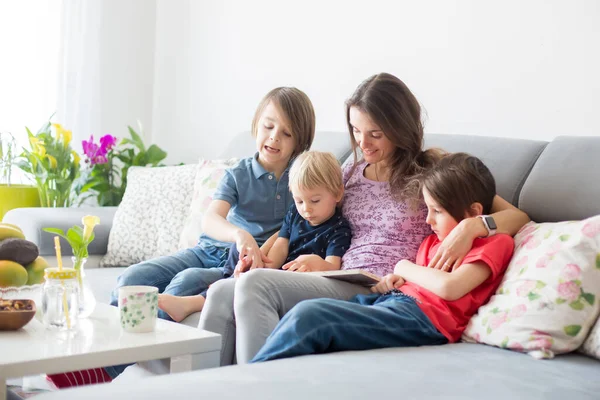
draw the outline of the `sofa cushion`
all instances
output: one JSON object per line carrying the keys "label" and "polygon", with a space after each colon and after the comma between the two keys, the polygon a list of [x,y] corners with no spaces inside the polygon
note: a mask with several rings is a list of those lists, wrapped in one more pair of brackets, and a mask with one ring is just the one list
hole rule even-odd
{"label": "sofa cushion", "polygon": [[219,399],[279,399],[294,400],[383,398],[396,397],[403,399],[557,399],[597,399],[600,391],[600,362],[578,354],[560,356],[551,361],[540,361],[521,354],[477,344],[458,343],[444,346],[387,349],[337,353],[280,360],[258,364],[242,365],[147,378],[142,385],[116,384],[100,385],[39,395],[38,400],[69,399],[132,399],[190,399],[194,398]]}
{"label": "sofa cushion", "polygon": [[546,146],[548,142],[505,138],[463,135],[427,134],[425,138],[425,148],[438,147],[450,152],[465,152],[480,158],[490,170],[495,177],[498,195],[516,206],[518,201],[520,191],[526,178],[540,154]]}
{"label": "sofa cushion", "polygon": [[182,228],[190,205],[193,191],[194,179],[198,168],[197,164],[179,166],[151,168],[135,167],[129,168],[127,187],[121,203],[116,211],[109,237],[107,253],[101,263],[101,267],[116,266],[127,266],[156,257],[170,254],[177,251]]}
{"label": "sofa cushion", "polygon": [[515,237],[515,252],[499,288],[487,304],[479,308],[478,312],[470,321],[464,334],[465,339],[521,351],[526,351],[537,357],[552,357],[553,353],[562,353],[575,350],[581,345],[598,316],[600,309],[600,270],[596,265],[600,252],[600,216],[577,222],[549,223],[538,224],[531,222],[523,227]]}
{"label": "sofa cushion", "polygon": [[600,137],[596,136],[586,137],[569,136],[555,138],[543,151],[525,182],[520,194],[519,207],[529,215],[532,220],[539,222],[549,222],[569,220],[578,220],[600,214],[600,148]]}
{"label": "sofa cushion", "polygon": [[[584,343],[580,349],[582,353],[590,356],[600,360],[600,317],[596,322],[590,333]],[[597,259],[597,266],[600,270],[600,253]]]}
{"label": "sofa cushion", "polygon": [[232,167],[238,162],[237,158],[223,160],[210,160],[200,159],[198,165],[198,170],[194,182],[192,199],[183,226],[178,246],[179,249],[184,249],[192,247],[196,245],[202,232],[202,219],[210,203],[220,181],[224,175],[226,169]]}

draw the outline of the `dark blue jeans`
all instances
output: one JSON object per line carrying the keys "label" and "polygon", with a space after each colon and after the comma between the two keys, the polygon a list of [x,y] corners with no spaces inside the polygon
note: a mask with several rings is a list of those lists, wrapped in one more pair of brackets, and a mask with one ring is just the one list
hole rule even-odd
{"label": "dark blue jeans", "polygon": [[251,362],[259,362],[302,355],[351,350],[362,350],[393,347],[404,347],[426,345],[438,345],[448,343],[447,338],[438,331],[429,319],[421,310],[412,298],[398,291],[388,294],[358,295],[348,301],[329,299],[318,299],[302,301],[286,314],[269,337],[265,344]]}

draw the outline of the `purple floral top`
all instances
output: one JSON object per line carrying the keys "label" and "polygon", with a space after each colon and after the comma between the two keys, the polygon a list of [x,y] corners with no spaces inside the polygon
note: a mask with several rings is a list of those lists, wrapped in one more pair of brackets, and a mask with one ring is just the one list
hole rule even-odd
{"label": "purple floral top", "polygon": [[414,261],[421,242],[432,232],[426,221],[427,208],[423,202],[419,205],[418,210],[414,210],[408,202],[398,202],[394,200],[391,194],[389,182],[382,182],[372,181],[364,177],[364,170],[368,164],[364,160],[357,165],[352,175],[350,175],[353,163],[349,163],[343,167],[343,174],[345,186],[345,193],[342,208],[343,214],[349,222],[352,230],[352,238],[350,247],[343,257],[342,262],[342,269],[363,269],[381,276],[392,273],[396,263],[403,259]]}

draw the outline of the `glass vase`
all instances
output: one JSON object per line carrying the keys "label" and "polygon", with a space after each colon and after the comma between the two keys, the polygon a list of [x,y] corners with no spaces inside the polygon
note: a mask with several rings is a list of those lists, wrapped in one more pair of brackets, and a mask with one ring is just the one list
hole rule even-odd
{"label": "glass vase", "polygon": [[94,295],[85,278],[85,272],[84,268],[87,258],[72,257],[73,267],[77,273],[77,280],[79,287],[79,318],[86,318],[94,311],[96,304],[96,300]]}

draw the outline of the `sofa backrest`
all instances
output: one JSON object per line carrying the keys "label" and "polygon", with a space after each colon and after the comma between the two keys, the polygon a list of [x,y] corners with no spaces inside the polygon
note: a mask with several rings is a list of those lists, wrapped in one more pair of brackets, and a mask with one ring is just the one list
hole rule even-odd
{"label": "sofa backrest", "polygon": [[562,136],[556,138],[548,144],[538,159],[523,185],[519,199],[519,207],[529,215],[532,220],[539,222],[547,222],[583,219],[600,214],[600,136]]}
{"label": "sofa backrest", "polygon": [[449,152],[465,152],[473,155],[481,159],[491,171],[496,181],[497,193],[506,200],[517,206],[521,189],[528,175],[539,156],[546,146],[548,142],[494,137],[462,135],[436,134],[426,134],[425,139],[425,148],[435,147],[443,149]]}
{"label": "sofa backrest", "polygon": [[[600,213],[600,137],[558,137],[551,142],[483,136],[443,134],[426,134],[425,139],[425,148],[438,147],[450,152],[467,152],[480,158],[490,169],[496,180],[498,194],[527,213],[533,221],[542,222],[583,219]],[[342,163],[351,155],[349,136],[347,132],[320,132],[316,133],[312,149],[333,152]],[[220,156],[224,158],[235,157],[246,157],[254,153],[255,149],[254,139],[248,131],[236,136]]]}

